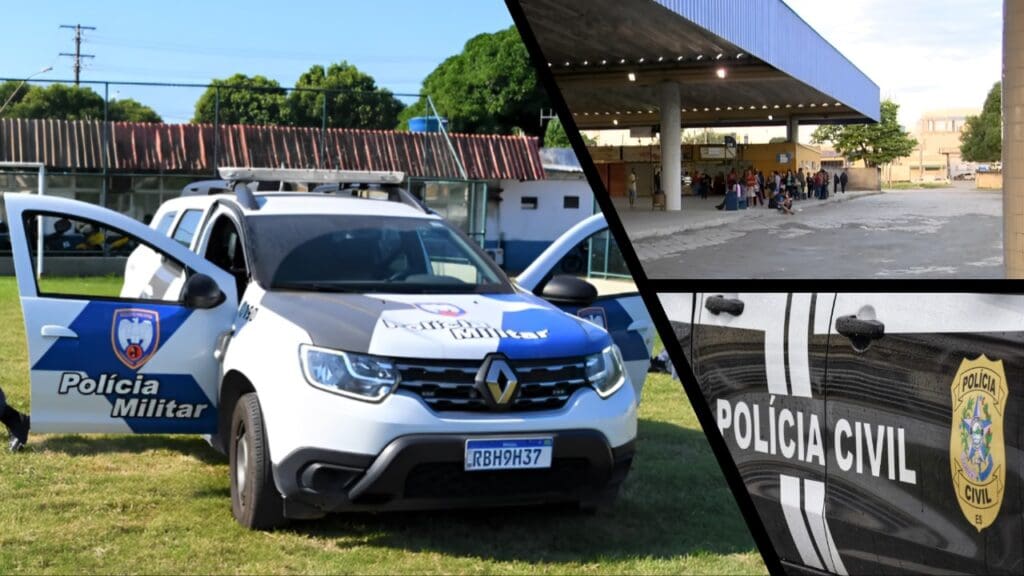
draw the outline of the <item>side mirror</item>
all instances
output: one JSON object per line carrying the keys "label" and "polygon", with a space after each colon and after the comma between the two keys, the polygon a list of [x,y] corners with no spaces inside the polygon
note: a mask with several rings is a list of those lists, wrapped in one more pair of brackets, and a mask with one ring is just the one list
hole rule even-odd
{"label": "side mirror", "polygon": [[187,278],[183,291],[183,300],[184,304],[187,308],[198,309],[208,309],[216,307],[225,301],[226,297],[213,279],[204,274],[197,273]]}
{"label": "side mirror", "polygon": [[575,276],[563,275],[555,276],[543,286],[540,296],[553,304],[584,307],[590,305],[598,296],[597,289],[590,283]]}

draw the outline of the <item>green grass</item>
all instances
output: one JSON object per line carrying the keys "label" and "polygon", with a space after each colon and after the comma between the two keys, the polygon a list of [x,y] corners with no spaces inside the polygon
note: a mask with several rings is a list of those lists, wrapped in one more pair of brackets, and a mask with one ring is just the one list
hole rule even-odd
{"label": "green grass", "polygon": [[[648,378],[642,403],[637,457],[616,506],[591,517],[560,509],[525,509],[478,511],[335,515],[319,521],[293,523],[289,528],[271,533],[250,532],[239,527],[231,517],[227,463],[199,438],[186,436],[34,435],[25,453],[0,455],[0,573],[337,573],[762,573],[766,571],[680,384],[660,375]],[[0,279],[0,384],[16,408],[29,406],[24,329],[13,278]],[[118,291],[116,281],[90,280],[90,287]],[[82,287],[83,279],[55,281]]]}
{"label": "green grass", "polygon": [[888,190],[907,190],[930,189],[945,189],[952,188],[953,184],[941,183],[935,183],[929,182],[923,183],[901,182],[895,182],[888,184],[883,184],[883,189]]}

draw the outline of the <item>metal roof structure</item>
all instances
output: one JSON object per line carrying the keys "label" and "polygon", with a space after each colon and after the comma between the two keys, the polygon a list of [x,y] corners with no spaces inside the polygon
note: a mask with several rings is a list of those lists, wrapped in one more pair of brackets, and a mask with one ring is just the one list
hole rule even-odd
{"label": "metal roof structure", "polygon": [[[371,130],[306,128],[274,126],[139,123],[40,119],[0,119],[0,162],[40,162],[50,169],[77,171],[161,172],[165,173],[212,174],[218,166],[260,168],[311,169],[402,172],[413,178],[460,179],[460,173],[455,159],[442,134]],[[450,134],[451,143],[471,180],[545,180],[537,138],[525,136]]]}
{"label": "metal roof structure", "polygon": [[667,81],[679,83],[683,127],[782,125],[797,117],[804,124],[876,122],[880,116],[880,88],[781,0],[520,0],[525,15],[580,129],[594,129],[658,125],[660,116],[659,85]]}

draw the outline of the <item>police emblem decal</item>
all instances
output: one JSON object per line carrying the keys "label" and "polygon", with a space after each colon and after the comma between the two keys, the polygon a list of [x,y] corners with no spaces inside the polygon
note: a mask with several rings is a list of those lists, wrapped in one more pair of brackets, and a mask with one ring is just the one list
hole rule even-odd
{"label": "police emblem decal", "polygon": [[446,317],[459,317],[464,315],[465,311],[459,307],[448,303],[423,303],[419,304],[414,304],[417,308],[425,312]]}
{"label": "police emblem decal", "polygon": [[1008,392],[1002,360],[992,361],[983,355],[974,360],[963,359],[951,386],[953,415],[950,439],[950,461],[953,487],[965,518],[980,532],[995,521],[1002,503],[1005,485],[1005,449],[1003,431],[1003,421]]}
{"label": "police emblem decal", "polygon": [[118,359],[130,369],[137,370],[142,366],[155,354],[159,345],[160,335],[159,314],[154,311],[143,309],[130,308],[114,310],[111,331],[111,341],[113,350]]}

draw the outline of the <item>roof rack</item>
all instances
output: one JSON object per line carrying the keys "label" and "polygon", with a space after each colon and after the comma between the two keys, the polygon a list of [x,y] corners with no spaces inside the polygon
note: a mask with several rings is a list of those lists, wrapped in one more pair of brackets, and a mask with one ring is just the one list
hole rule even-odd
{"label": "roof rack", "polygon": [[342,182],[340,183],[320,184],[311,193],[330,194],[345,197],[396,202],[401,202],[426,213],[437,214],[403,187],[396,184],[380,184],[361,182]]}

